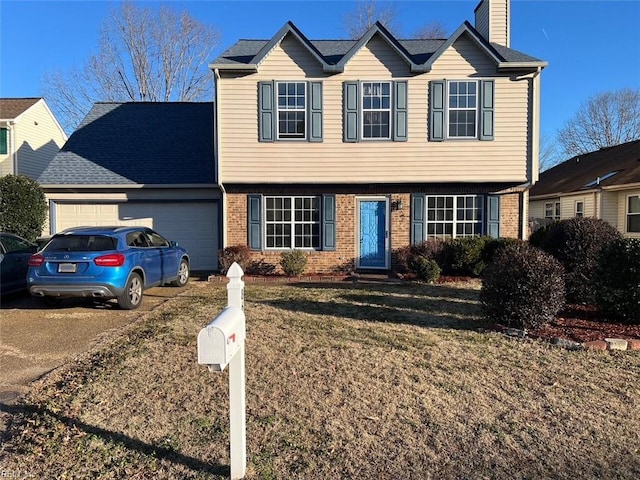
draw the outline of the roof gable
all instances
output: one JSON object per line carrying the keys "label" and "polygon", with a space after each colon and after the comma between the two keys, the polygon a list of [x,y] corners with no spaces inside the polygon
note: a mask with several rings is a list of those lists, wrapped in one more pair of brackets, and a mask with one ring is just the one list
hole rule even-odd
{"label": "roof gable", "polygon": [[557,196],[599,188],[608,188],[625,185],[640,183],[640,139],[619,145],[576,156],[552,168],[541,173],[538,181],[529,192],[531,197],[542,197]]}
{"label": "roof gable", "polygon": [[215,173],[213,155],[213,103],[181,103],[142,102],[138,103],[96,103],[38,179],[43,185],[102,185],[117,184],[148,185],[215,184]]}
{"label": "roof gable", "polygon": [[0,98],[0,119],[5,120],[14,120],[38,102],[43,99],[39,97],[37,98]]}

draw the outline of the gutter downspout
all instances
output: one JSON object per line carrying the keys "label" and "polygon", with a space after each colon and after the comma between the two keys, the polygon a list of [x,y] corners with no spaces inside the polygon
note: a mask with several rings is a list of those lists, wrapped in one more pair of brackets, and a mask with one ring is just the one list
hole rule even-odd
{"label": "gutter downspout", "polygon": [[226,233],[227,219],[227,194],[222,180],[220,158],[220,131],[219,94],[219,84],[220,76],[218,67],[213,69],[214,79],[214,157],[216,180],[221,191],[222,213],[222,223],[219,237],[221,249],[227,248],[226,241],[227,237]]}
{"label": "gutter downspout", "polygon": [[11,120],[6,123],[8,130],[8,151],[10,152],[12,160],[12,171],[13,175],[18,175],[18,153],[15,147],[16,143],[16,131],[15,133],[16,125],[16,121]]}
{"label": "gutter downspout", "polygon": [[540,84],[540,76],[543,67],[538,66],[536,71],[532,78],[533,95],[532,102],[532,126],[533,124],[531,143],[531,170],[528,185],[522,193],[522,200],[521,233],[522,231],[521,239],[524,240],[528,239],[529,227],[528,221],[529,211],[529,189],[539,180],[539,154],[540,132]]}

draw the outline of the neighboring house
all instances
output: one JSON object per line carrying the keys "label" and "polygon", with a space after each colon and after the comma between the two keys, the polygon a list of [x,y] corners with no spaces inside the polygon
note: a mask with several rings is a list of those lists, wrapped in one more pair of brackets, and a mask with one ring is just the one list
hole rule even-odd
{"label": "neighboring house", "polygon": [[49,201],[50,233],[56,233],[68,227],[83,225],[144,225],[152,228],[171,240],[175,240],[189,251],[192,270],[216,270],[220,230],[219,222],[220,198],[213,160],[213,104],[209,103],[97,103],[38,179]]}
{"label": "neighboring house", "polygon": [[475,10],[475,27],[466,21],[446,40],[398,40],[378,22],[358,40],[309,40],[291,22],[284,25],[270,40],[240,40],[209,65],[215,76],[216,131],[215,156],[223,198],[224,245],[248,244],[256,259],[277,265],[282,252],[297,248],[309,252],[308,271],[323,272],[341,268],[392,269],[392,250],[427,239],[485,235],[526,238],[527,230],[528,189],[537,181],[538,163],[540,73],[547,63],[510,48],[510,5],[508,0],[482,0]]}
{"label": "neighboring house", "polygon": [[50,110],[43,98],[0,98],[0,176],[11,174],[28,176],[35,181],[48,165],[67,139],[67,136]]}
{"label": "neighboring house", "polygon": [[530,210],[531,222],[534,227],[551,221],[583,216],[603,219],[611,224],[627,237],[640,238],[640,139],[616,146],[576,156],[540,174],[540,179],[530,191]]}

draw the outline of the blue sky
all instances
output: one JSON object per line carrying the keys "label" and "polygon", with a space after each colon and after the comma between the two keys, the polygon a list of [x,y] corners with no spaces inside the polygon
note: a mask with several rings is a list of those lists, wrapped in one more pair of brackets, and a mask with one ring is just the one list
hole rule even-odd
{"label": "blue sky", "polygon": [[[600,92],[616,90],[627,87],[640,89],[640,0],[601,0],[597,1],[567,0],[511,0],[511,47],[548,62],[549,66],[542,73],[542,107],[541,130],[552,136],[588,98]],[[99,28],[111,10],[120,3],[101,0],[62,1],[0,0],[0,97],[41,97],[41,77],[44,72],[80,65],[97,47]],[[164,1],[177,10],[187,10],[199,21],[212,25],[221,33],[222,39],[214,57],[241,38],[269,39],[289,19],[310,39],[347,38],[343,17],[355,8],[356,2],[343,0],[251,1],[235,0],[193,1]],[[396,0],[400,37],[410,37],[419,27],[438,19],[451,33],[467,19],[473,24],[473,11],[478,1],[454,0]],[[142,1],[146,5],[158,5],[158,2]]]}

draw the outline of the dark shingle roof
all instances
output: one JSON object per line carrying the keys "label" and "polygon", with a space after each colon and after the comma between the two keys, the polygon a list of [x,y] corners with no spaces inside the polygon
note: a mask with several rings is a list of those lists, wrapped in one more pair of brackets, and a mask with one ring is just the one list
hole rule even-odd
{"label": "dark shingle roof", "polygon": [[84,184],[89,185],[132,184],[202,184],[215,183],[215,173],[213,155],[213,103],[156,103],[96,103],[37,181],[44,185]]}
{"label": "dark shingle roof", "polygon": [[[242,39],[233,45],[212,62],[213,65],[226,66],[239,66],[255,64],[260,60],[257,56],[265,46],[274,41],[278,34],[274,38],[267,40]],[[384,29],[383,25],[377,24],[372,28],[377,28],[394,41],[407,53],[410,61],[417,65],[422,65],[429,60],[434,53],[448,41],[448,39],[408,39],[404,40],[396,39]],[[316,49],[327,65],[338,65],[349,51],[360,40],[309,40],[305,39],[312,47]],[[486,49],[492,51],[500,61],[507,63],[538,62],[542,61],[513,49],[493,43],[485,42],[469,23],[465,22],[453,35],[458,34],[464,30],[468,31],[481,41]],[[295,32],[299,32],[292,23],[288,22],[289,29]],[[279,32],[286,32],[287,28],[283,28]]]}
{"label": "dark shingle roof", "polygon": [[541,173],[539,181],[530,190],[530,197],[557,195],[576,192],[593,188],[632,184],[640,182],[640,139],[615,146],[601,149],[597,151],[576,156],[552,168]]}
{"label": "dark shingle roof", "polygon": [[40,100],[42,98],[0,98],[0,119],[6,119],[4,120],[14,119],[24,112]]}

